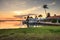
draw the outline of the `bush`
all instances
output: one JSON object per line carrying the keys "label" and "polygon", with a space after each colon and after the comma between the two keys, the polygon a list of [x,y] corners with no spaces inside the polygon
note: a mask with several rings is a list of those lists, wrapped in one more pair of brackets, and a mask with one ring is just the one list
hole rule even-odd
{"label": "bush", "polygon": [[57,21],[60,23],[60,20]]}
{"label": "bush", "polygon": [[57,21],[58,20],[54,19],[53,18],[52,23],[56,23]]}

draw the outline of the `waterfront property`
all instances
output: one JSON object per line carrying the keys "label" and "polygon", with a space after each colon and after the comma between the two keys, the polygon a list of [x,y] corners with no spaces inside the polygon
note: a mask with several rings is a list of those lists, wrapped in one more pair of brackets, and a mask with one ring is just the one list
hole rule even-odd
{"label": "waterfront property", "polygon": [[45,19],[48,21],[54,23],[60,23],[60,15],[58,16],[52,16]]}
{"label": "waterfront property", "polygon": [[57,26],[55,25],[60,26],[60,16],[49,16],[51,17],[43,18],[39,18],[41,19],[35,18],[28,18],[29,21],[26,20],[22,22],[25,24],[27,24],[27,23],[31,25],[53,25]]}

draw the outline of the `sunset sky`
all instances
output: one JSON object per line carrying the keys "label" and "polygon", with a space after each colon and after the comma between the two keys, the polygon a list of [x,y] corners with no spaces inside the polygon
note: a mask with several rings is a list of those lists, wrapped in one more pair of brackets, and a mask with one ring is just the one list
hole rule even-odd
{"label": "sunset sky", "polygon": [[50,12],[52,16],[53,15],[55,14],[60,15],[60,0],[0,0],[0,19],[13,18],[14,18],[15,15],[20,15],[33,14],[39,14],[37,15],[42,14],[44,18],[46,15],[44,12],[44,10],[42,6],[46,4],[48,5],[49,9],[47,9],[47,12]]}

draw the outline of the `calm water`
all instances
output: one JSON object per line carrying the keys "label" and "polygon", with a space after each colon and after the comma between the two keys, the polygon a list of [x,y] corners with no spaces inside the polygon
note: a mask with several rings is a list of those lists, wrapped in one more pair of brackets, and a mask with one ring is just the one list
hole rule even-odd
{"label": "calm water", "polygon": [[[23,25],[22,21],[7,21],[3,22],[0,22],[0,29],[9,29],[20,28],[27,28],[27,25],[25,24]],[[39,26],[33,25],[29,25],[29,27],[42,27],[40,24]]]}
{"label": "calm water", "polygon": [[27,26],[22,24],[22,21],[6,21],[4,22],[0,22],[0,29],[4,29],[13,28],[27,28]]}

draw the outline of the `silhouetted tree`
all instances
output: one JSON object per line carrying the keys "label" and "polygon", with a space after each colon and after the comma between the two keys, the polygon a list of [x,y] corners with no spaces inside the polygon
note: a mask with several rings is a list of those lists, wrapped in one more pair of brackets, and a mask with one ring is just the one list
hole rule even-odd
{"label": "silhouetted tree", "polygon": [[26,17],[23,18],[26,19]]}
{"label": "silhouetted tree", "polygon": [[37,16],[40,17],[41,20],[42,15],[41,14]]}
{"label": "silhouetted tree", "polygon": [[34,17],[30,17],[28,18],[32,18]]}
{"label": "silhouetted tree", "polygon": [[56,16],[56,14],[53,15]]}
{"label": "silhouetted tree", "polygon": [[42,17],[41,13],[38,17]]}
{"label": "silhouetted tree", "polygon": [[37,17],[35,14],[35,19]]}
{"label": "silhouetted tree", "polygon": [[46,13],[46,9],[48,9],[48,6],[47,8],[48,5],[43,5],[44,11],[45,9],[45,15]]}
{"label": "silhouetted tree", "polygon": [[46,18],[50,17],[50,13],[47,13],[47,17]]}
{"label": "silhouetted tree", "polygon": [[27,26],[29,29],[29,16],[28,15],[26,20],[27,22]]}

